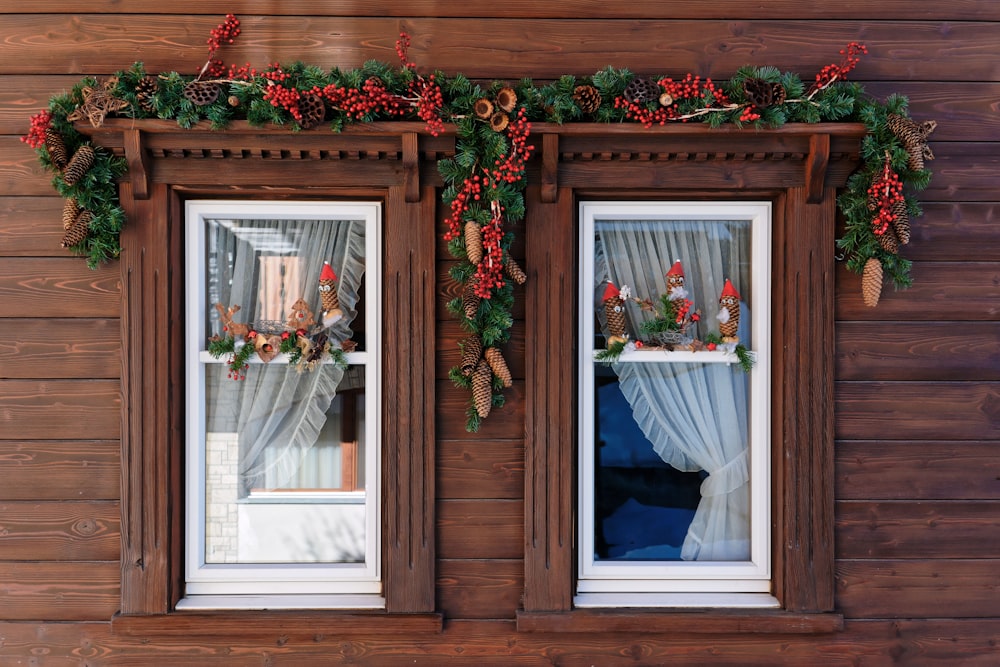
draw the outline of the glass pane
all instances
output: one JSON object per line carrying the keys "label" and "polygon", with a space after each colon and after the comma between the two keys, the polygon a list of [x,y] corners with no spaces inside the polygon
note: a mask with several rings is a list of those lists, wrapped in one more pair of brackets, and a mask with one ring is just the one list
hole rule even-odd
{"label": "glass pane", "polygon": [[[205,558],[207,563],[358,562],[365,561],[364,367],[353,366],[345,373],[326,363],[311,372],[298,373],[285,365],[255,364],[245,380],[232,381],[224,364],[206,364],[207,426],[205,449]],[[303,409],[303,402],[324,402],[315,434],[306,438],[298,437],[310,418]],[[331,399],[323,387],[331,386],[338,392]]]}

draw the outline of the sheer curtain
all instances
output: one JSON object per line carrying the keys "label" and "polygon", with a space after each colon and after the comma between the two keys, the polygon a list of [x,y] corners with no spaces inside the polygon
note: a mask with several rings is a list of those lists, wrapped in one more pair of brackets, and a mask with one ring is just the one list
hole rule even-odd
{"label": "sheer curtain", "polygon": [[[303,297],[319,318],[321,307],[318,285],[324,262],[328,260],[338,277],[337,290],[344,317],[330,328],[330,339],[340,341],[350,338],[365,267],[365,221],[295,220],[215,220],[209,225],[207,242],[209,250],[209,304],[241,305],[236,321],[281,326],[286,321],[295,301]],[[316,442],[345,371],[332,364],[321,364],[313,371],[299,371],[279,359],[267,364],[253,364],[246,374],[246,379],[209,394],[208,413],[232,411],[239,442],[239,475],[243,494],[254,487],[280,487],[294,476],[304,456]],[[213,307],[213,331],[221,329]]]}
{"label": "sheer curtain", "polygon": [[[747,561],[750,555],[750,508],[748,460],[748,379],[736,365],[709,363],[639,363],[617,362],[612,365],[619,378],[620,388],[632,409],[635,420],[662,460],[678,470],[708,472],[700,490],[702,497],[681,549],[682,560]],[[696,308],[702,309],[699,337],[714,328],[718,298],[727,277],[749,298],[749,225],[739,221],[603,221],[598,223],[595,251],[595,293],[607,279],[619,286],[628,285],[636,296],[655,300],[666,290],[664,276],[676,259],[680,259],[686,275],[685,285]],[[636,332],[641,319],[653,316],[630,305],[626,310],[631,332]],[[742,309],[741,341],[750,346],[746,335],[750,312]]]}

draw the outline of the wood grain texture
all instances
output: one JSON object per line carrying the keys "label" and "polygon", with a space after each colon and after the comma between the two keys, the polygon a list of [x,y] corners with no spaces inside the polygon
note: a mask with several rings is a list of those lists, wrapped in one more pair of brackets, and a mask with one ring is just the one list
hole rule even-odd
{"label": "wood grain texture", "polygon": [[484,560],[455,560],[444,558],[438,562],[436,584],[438,590],[440,610],[449,618],[476,619],[506,619],[513,618],[523,587],[523,563],[519,560],[498,560],[493,558]]}
{"label": "wood grain texture", "polygon": [[117,318],[119,314],[119,279],[116,266],[107,265],[97,270],[90,270],[81,258],[29,258],[15,257],[4,259],[0,264],[0,317],[21,318],[27,317],[42,318]]}
{"label": "wood grain texture", "polygon": [[30,441],[0,440],[0,500],[117,500],[120,496],[120,445],[119,441],[50,441],[34,440]]}
{"label": "wood grain texture", "polygon": [[[515,381],[512,387],[504,390],[505,406],[493,408],[488,418],[482,421],[476,437],[485,441],[498,439],[505,440],[518,440],[524,438],[524,407],[523,403],[525,387],[523,382]],[[459,440],[469,438],[470,434],[465,429],[466,424],[465,411],[471,403],[471,391],[457,387],[449,380],[438,380],[436,384],[437,403],[436,408],[437,438],[441,440]]]}
{"label": "wood grain texture", "polygon": [[119,607],[119,564],[115,561],[83,562],[0,562],[0,620],[93,621],[108,621]]}
{"label": "wood grain texture", "polygon": [[438,499],[519,499],[523,498],[524,476],[524,448],[522,440],[485,440],[471,435],[465,440],[439,440],[436,470]]}
{"label": "wood grain texture", "polygon": [[54,319],[0,318],[0,378],[88,378],[117,379],[120,372],[120,348],[119,323],[117,319]]}
{"label": "wood grain texture", "polygon": [[439,500],[436,526],[439,558],[444,559],[487,559],[491,558],[522,559],[524,532],[523,523],[524,507],[522,502],[517,500]]}
{"label": "wood grain texture", "polygon": [[97,440],[114,439],[120,436],[121,395],[118,380],[0,380],[0,439],[18,440],[33,439],[76,439],[82,434]]}
{"label": "wood grain texture", "polygon": [[64,231],[61,221],[64,200],[56,195],[46,197],[0,197],[0,252],[4,256],[65,257],[70,254],[60,244]]}
{"label": "wood grain texture", "polygon": [[942,441],[913,439],[906,441],[863,440],[836,443],[836,498],[847,500],[898,500],[913,499],[936,500],[1000,500],[1000,464],[995,441]]}
{"label": "wood grain texture", "polygon": [[1000,244],[995,243],[995,231],[1000,221],[1000,206],[993,202],[949,203],[931,201],[922,204],[923,214],[911,220],[911,240],[901,251],[906,258],[917,261],[954,261],[993,262],[1000,261]]}
{"label": "wood grain texture", "polygon": [[0,561],[67,561],[118,560],[120,540],[119,525],[119,504],[111,501],[69,502],[0,501]]}
{"label": "wood grain texture", "polygon": [[51,197],[54,193],[49,173],[41,166],[35,153],[26,143],[21,142],[19,136],[0,136],[0,196],[36,196]]}

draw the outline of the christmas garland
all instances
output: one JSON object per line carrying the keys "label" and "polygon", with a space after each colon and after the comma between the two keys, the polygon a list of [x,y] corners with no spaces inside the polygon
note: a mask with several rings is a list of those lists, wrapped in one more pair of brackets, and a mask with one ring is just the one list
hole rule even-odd
{"label": "christmas garland", "polygon": [[499,352],[512,326],[513,283],[523,282],[524,274],[508,255],[513,236],[505,227],[524,218],[524,168],[534,149],[529,142],[532,122],[640,123],[646,126],[698,121],[714,127],[778,127],[786,123],[863,122],[868,131],[861,148],[862,166],[852,175],[837,202],[847,224],[838,243],[850,270],[862,274],[864,301],[874,307],[886,279],[903,288],[910,284],[910,262],[898,256],[898,247],[909,240],[909,218],[921,212],[911,193],[928,186],[930,175],[923,162],[933,156],[926,144],[934,122],[918,124],[907,117],[907,98],[894,94],[882,103],[865,95],[862,87],[845,79],[868,50],[857,42],[846,46],[841,62],[825,66],[808,86],[797,75],[766,66],[744,66],[723,84],[687,73],[683,78],[638,76],[628,70],[608,67],[589,76],[566,75],[540,86],[531,82],[479,84],[460,74],[420,74],[408,57],[409,38],[404,32],[396,45],[399,67],[371,60],[355,70],[327,69],[299,62],[256,69],[250,65],[225,67],[215,54],[240,34],[239,20],[231,14],[209,35],[209,59],[195,76],[171,72],[150,76],[140,61],[102,82],[89,76],[32,118],[30,132],[22,139],[35,149],[42,166],[52,174],[52,185],[65,198],[63,246],[87,257],[91,267],[116,257],[125,216],[118,202],[116,180],[126,173],[125,161],[90,143],[72,125],[84,118],[97,127],[107,115],[175,120],[184,129],[206,120],[217,130],[240,118],[254,126],[273,125],[307,129],[326,122],[334,132],[352,123],[420,118],[434,136],[452,122],[456,132],[456,156],[438,163],[445,186],[441,199],[450,212],[446,237],[450,253],[458,260],[450,275],[463,286],[463,295],[447,305],[469,332],[461,344],[463,362],[451,371],[452,380],[474,392],[466,427],[474,432],[492,407],[503,405],[503,388],[510,385],[510,373]]}

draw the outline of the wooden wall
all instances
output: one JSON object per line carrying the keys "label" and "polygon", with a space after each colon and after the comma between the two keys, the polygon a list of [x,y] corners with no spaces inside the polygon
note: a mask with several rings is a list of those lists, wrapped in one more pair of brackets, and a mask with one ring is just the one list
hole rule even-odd
{"label": "wooden wall", "polygon": [[[997,664],[1000,629],[1000,208],[1000,4],[987,0],[808,3],[801,0],[613,3],[576,0],[441,3],[424,0],[341,3],[123,0],[80,14],[81,4],[54,0],[42,4],[0,2],[0,622],[0,664],[64,665],[157,664],[223,665],[404,664],[536,665],[735,664]],[[818,636],[524,635],[513,631],[523,577],[523,458],[524,334],[517,328],[508,356],[517,378],[504,407],[474,436],[464,431],[465,396],[446,380],[460,332],[442,306],[455,289],[446,278],[447,254],[439,243],[437,510],[438,608],[448,619],[441,636],[321,636],[306,628],[199,639],[121,637],[110,632],[119,597],[119,278],[117,264],[94,271],[59,248],[61,203],[21,137],[32,114],[84,75],[106,75],[142,59],[150,71],[195,72],[204,61],[207,34],[228,11],[240,15],[244,34],[220,55],[234,64],[296,60],[351,68],[370,58],[394,62],[393,43],[402,29],[414,38],[410,57],[424,67],[488,78],[553,77],[565,73],[589,74],[609,64],[648,74],[698,74],[725,80],[742,64],[769,64],[810,77],[851,41],[863,41],[871,50],[852,76],[874,95],[906,94],[916,120],[935,119],[933,177],[906,253],[913,261],[914,288],[885,293],[877,310],[862,306],[857,275],[840,272],[836,296],[836,503],[837,607],[847,617],[843,633]]]}

